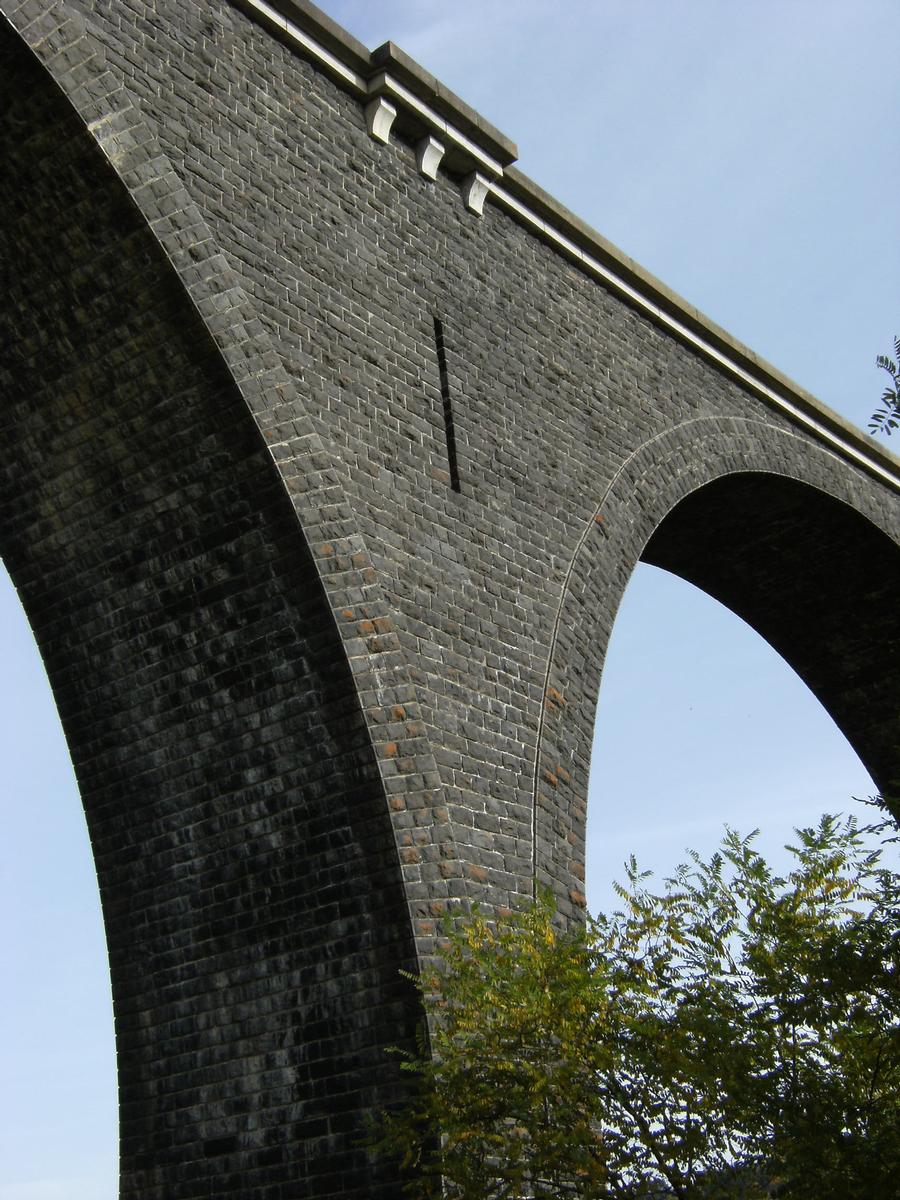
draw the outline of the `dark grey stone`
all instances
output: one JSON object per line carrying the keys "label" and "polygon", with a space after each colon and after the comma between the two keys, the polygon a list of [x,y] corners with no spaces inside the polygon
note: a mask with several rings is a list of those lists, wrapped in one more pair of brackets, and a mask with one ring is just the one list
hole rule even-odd
{"label": "dark grey stone", "polygon": [[[0,188],[0,255],[9,281],[0,308],[2,552],[40,644],[74,760],[94,848],[109,946],[119,1054],[122,1194],[128,1200],[396,1197],[399,1184],[358,1147],[362,1117],[398,1096],[401,1080],[386,1045],[409,1043],[419,1012],[401,972],[431,955],[448,901],[513,904],[531,896],[535,880],[555,889],[565,920],[581,915],[588,760],[602,657],[623,588],[640,557],[690,578],[755,625],[813,687],[887,793],[900,794],[896,597],[900,591],[898,464],[679,301],[511,167],[502,185],[658,304],[842,440],[837,447],[575,265],[491,200],[479,219],[462,205],[458,154],[432,183],[416,171],[411,117],[387,146],[367,137],[361,99],[227,0],[0,0],[4,171]],[[387,64],[507,162],[515,148],[394,47],[374,59],[304,0],[277,3],[359,73]],[[443,391],[435,317],[447,359]],[[459,485],[447,454],[451,420]]]}

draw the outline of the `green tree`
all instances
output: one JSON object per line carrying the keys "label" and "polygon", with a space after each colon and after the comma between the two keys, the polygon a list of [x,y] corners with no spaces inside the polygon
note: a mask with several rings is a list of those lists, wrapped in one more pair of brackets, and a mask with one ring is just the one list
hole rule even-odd
{"label": "green tree", "polygon": [[476,1200],[578,1196],[581,1200],[790,1196],[792,1200],[897,1200],[900,1190],[900,891],[855,824],[825,816],[818,827],[797,831],[793,869],[785,878],[774,875],[748,839],[729,831],[719,852],[706,863],[696,856],[657,892],[632,859],[620,910],[564,932],[558,928],[553,902],[546,894],[524,911],[490,920],[480,911],[447,927],[437,965],[417,980],[431,1033],[404,1063],[416,1083],[411,1103],[382,1117],[375,1140],[378,1149],[400,1158],[413,1197]]}
{"label": "green tree", "polygon": [[605,1196],[606,1154],[595,1126],[594,1078],[608,1050],[595,1036],[606,1001],[591,969],[592,941],[583,927],[562,935],[553,925],[553,902],[546,896],[525,911],[491,922],[478,910],[454,927],[447,926],[439,964],[416,981],[431,1023],[430,1047],[423,1036],[418,1052],[402,1064],[419,1078],[416,1099],[403,1111],[384,1115],[378,1146],[399,1156],[410,1178],[409,1191],[423,1197],[442,1197],[442,1179],[449,1181],[450,1195],[467,1198],[523,1196],[532,1182],[535,1196],[557,1196],[570,1191],[586,1197]]}
{"label": "green tree", "polygon": [[882,432],[889,436],[900,423],[900,365],[900,337],[894,337],[894,350],[897,362],[885,355],[879,355],[876,360],[877,367],[884,370],[889,374],[892,385],[886,386],[881,399],[882,407],[872,414],[869,425],[869,432],[873,434]]}

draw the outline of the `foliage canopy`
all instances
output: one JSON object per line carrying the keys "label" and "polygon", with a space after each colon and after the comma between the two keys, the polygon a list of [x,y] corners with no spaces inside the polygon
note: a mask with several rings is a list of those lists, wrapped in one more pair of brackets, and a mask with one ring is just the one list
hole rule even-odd
{"label": "foliage canopy", "polygon": [[707,863],[695,855],[657,893],[632,858],[619,910],[561,932],[548,894],[521,912],[492,920],[479,911],[447,927],[439,962],[417,980],[431,1031],[402,1065],[414,1078],[413,1100],[404,1108],[383,1115],[373,1144],[401,1159],[409,1193],[424,1200],[504,1200],[574,1196],[581,1200],[790,1196],[792,1200],[897,1200],[900,1184],[900,889],[854,822],[825,816],[818,827],[798,830],[790,874],[775,876],[748,838],[729,831],[720,849]]}
{"label": "foliage canopy", "polygon": [[900,337],[894,337],[894,348],[896,361],[885,355],[879,355],[876,359],[877,367],[886,371],[890,377],[892,385],[886,386],[881,398],[881,407],[873,413],[869,425],[869,432],[873,434],[881,432],[889,436],[893,430],[900,425],[900,365]]}

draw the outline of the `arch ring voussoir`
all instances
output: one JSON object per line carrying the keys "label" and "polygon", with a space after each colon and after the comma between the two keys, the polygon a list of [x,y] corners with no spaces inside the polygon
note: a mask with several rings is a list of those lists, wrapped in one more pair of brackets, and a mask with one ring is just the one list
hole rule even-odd
{"label": "arch ring voussoir", "polygon": [[[578,865],[583,859],[589,753],[602,664],[617,609],[635,564],[643,557],[679,572],[677,547],[664,548],[660,531],[669,516],[693,496],[702,496],[711,485],[740,477],[764,482],[753,486],[760,510],[728,518],[744,521],[740,542],[748,542],[747,528],[760,529],[767,520],[765,479],[780,493],[794,485],[831,502],[834,513],[854,514],[885,555],[885,570],[900,574],[900,554],[893,555],[897,519],[892,498],[884,495],[874,501],[865,481],[834,453],[809,444],[783,428],[757,419],[691,419],[647,441],[626,459],[600,496],[570,559],[550,646],[534,776],[535,874],[538,881],[554,888],[575,912],[583,903]],[[887,784],[900,773],[900,764],[870,758],[870,769]],[[872,652],[883,666],[887,635],[874,634]],[[769,637],[783,640],[777,648],[789,656],[789,637],[772,623]],[[740,611],[736,581],[722,582],[726,597]],[[713,587],[713,571],[699,585]],[[735,507],[723,483],[721,497]],[[747,553],[736,543],[733,554]],[[771,551],[784,559],[780,546]]]}

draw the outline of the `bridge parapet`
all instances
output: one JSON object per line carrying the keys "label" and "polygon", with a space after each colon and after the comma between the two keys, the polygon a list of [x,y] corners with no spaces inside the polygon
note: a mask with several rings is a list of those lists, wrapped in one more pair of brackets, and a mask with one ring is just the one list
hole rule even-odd
{"label": "bridge parapet", "polygon": [[392,130],[416,144],[419,169],[431,179],[440,167],[460,180],[464,203],[478,216],[489,199],[564,256],[696,349],[809,431],[892,486],[900,488],[900,459],[747,347],[566,208],[514,165],[519,155],[515,144],[391,41],[370,52],[308,0],[232,0],[296,51],[311,58],[365,105],[369,134],[377,141],[388,143]]}
{"label": "bridge parapet", "polygon": [[0,309],[4,332],[1,487],[3,550],[47,659],[79,777],[104,896],[121,1052],[123,1197],[153,1200],[289,1195],[394,1197],[397,1181],[376,1173],[356,1144],[360,1115],[392,1094],[381,1048],[408,1033],[416,1018],[397,972],[432,954],[442,913],[459,902],[520,903],[539,881],[554,887],[564,919],[581,915],[589,737],[605,647],[628,576],[641,556],[683,573],[747,617],[807,678],[887,789],[900,779],[900,642],[890,618],[900,586],[898,461],[754,356],[542,192],[514,167],[515,147],[391,44],[371,53],[303,0],[2,0],[6,162],[0,237],[15,280]]}

